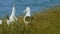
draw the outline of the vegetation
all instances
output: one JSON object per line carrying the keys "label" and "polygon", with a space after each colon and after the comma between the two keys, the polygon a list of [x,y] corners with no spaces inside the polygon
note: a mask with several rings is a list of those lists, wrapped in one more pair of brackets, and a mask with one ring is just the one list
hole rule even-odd
{"label": "vegetation", "polygon": [[60,34],[60,7],[58,6],[59,7],[54,7],[50,8],[47,10],[46,10],[39,12],[33,14],[33,19],[34,17],[33,21],[30,22],[27,26],[25,25],[23,20],[23,16],[18,17],[18,21],[11,23],[10,26],[7,26],[7,24],[4,18],[3,21],[2,25],[0,25],[0,34]]}

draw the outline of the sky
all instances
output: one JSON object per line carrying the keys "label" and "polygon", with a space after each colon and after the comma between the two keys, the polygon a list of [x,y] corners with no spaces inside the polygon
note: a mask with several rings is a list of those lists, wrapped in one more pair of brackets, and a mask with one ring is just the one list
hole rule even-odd
{"label": "sky", "polygon": [[37,11],[43,8],[49,7],[55,5],[60,5],[60,0],[0,0],[0,15],[2,18],[5,14],[6,13],[10,15],[12,10],[12,6],[15,4],[16,8],[16,15],[19,15],[24,13],[22,12],[27,6],[31,8],[31,13],[35,11]]}

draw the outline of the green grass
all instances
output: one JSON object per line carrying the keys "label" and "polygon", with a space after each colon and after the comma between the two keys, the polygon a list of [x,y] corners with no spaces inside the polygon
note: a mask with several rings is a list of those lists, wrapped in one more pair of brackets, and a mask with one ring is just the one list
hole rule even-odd
{"label": "green grass", "polygon": [[50,9],[39,12],[34,13],[33,16],[34,17],[33,21],[32,21],[27,25],[29,26],[25,26],[24,22],[23,21],[23,17],[22,14],[19,18],[18,16],[18,21],[11,23],[10,26],[7,26],[7,24],[5,20],[6,19],[3,19],[3,23],[4,24],[0,25],[0,34],[60,34],[60,7],[54,7],[52,8],[48,8]]}

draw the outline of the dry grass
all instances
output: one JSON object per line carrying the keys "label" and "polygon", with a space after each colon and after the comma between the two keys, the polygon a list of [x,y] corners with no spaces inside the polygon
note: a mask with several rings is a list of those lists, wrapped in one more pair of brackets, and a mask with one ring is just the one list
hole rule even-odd
{"label": "dry grass", "polygon": [[0,26],[0,34],[60,34],[60,7],[52,7],[54,8],[50,8],[42,13],[38,13],[40,12],[33,14],[34,20],[29,23],[28,26],[25,26],[24,22],[23,21],[23,16],[20,16],[18,19],[18,21],[11,23],[9,27],[8,28],[7,24],[5,20],[3,20],[3,24],[1,25]]}

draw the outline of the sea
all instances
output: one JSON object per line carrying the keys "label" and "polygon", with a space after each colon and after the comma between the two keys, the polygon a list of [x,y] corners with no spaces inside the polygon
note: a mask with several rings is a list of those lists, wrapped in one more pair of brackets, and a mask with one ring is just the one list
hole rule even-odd
{"label": "sea", "polygon": [[18,16],[23,15],[25,13],[23,11],[27,8],[25,7],[30,7],[31,11],[31,14],[35,13],[33,12],[38,12],[43,9],[46,8],[48,8],[52,6],[59,5],[60,5],[60,0],[0,0],[0,17],[5,17],[7,13],[10,17],[12,10],[12,8],[15,4],[15,15]]}

